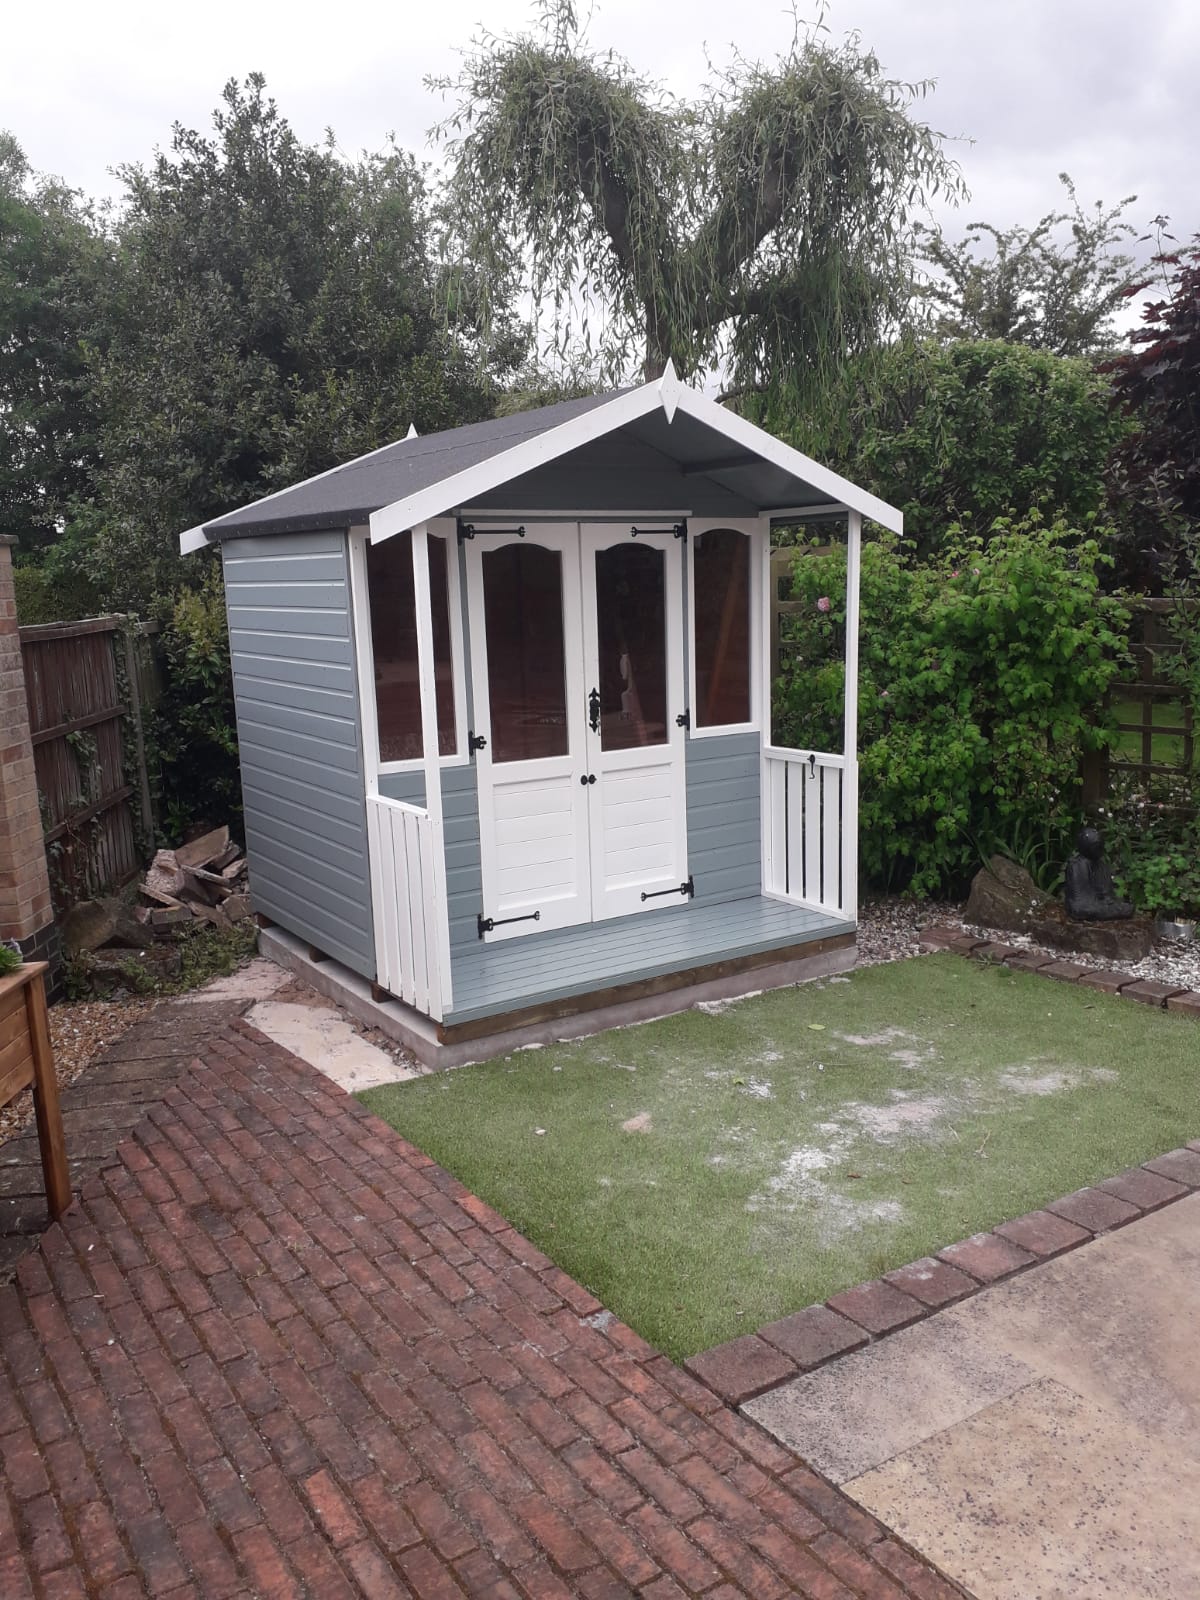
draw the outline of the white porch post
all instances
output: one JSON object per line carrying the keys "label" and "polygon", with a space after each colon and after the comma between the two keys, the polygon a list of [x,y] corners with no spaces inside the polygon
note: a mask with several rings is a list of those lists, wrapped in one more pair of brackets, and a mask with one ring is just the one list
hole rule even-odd
{"label": "white porch post", "polygon": [[842,857],[843,909],[848,918],[858,922],[858,672],[862,516],[860,512],[850,509],[848,516],[843,754],[845,762],[843,777]]}
{"label": "white porch post", "polygon": [[436,937],[436,965],[440,994],[430,997],[432,1014],[440,1021],[452,998],[440,754],[427,523],[419,523],[412,529],[412,549],[425,789],[425,807],[431,823],[432,853],[426,881],[433,884],[435,904],[427,909]]}

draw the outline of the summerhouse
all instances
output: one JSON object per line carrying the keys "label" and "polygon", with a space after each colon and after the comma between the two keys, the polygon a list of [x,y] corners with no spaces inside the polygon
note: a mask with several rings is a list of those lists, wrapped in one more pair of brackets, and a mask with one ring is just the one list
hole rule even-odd
{"label": "summerhouse", "polygon": [[[828,972],[852,964],[856,918],[856,666],[861,519],[900,531],[901,514],[678,380],[670,368],[659,381],[395,443],[183,534],[183,551],[220,544],[226,587],[252,889],[266,948],[370,1014],[428,1060],[449,1061]],[[770,589],[772,524],[843,515],[850,551],[845,720],[841,751],[782,750],[771,743]]]}

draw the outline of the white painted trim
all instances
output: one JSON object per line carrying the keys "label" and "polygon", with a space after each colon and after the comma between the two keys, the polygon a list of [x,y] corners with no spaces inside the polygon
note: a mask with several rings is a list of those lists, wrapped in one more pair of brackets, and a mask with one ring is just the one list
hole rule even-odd
{"label": "white painted trim", "polygon": [[452,506],[467,503],[472,499],[587,444],[655,410],[661,404],[657,384],[649,384],[630,391],[538,435],[375,512],[370,520],[372,542],[379,542],[412,526],[415,522],[445,513]]}
{"label": "white painted trim", "polygon": [[858,911],[858,672],[859,665],[862,516],[857,510],[851,510],[848,519],[844,710],[844,763],[842,809],[843,855],[842,876],[844,913],[857,923]]}
{"label": "white painted trim", "polygon": [[425,779],[425,810],[430,820],[430,859],[423,863],[433,884],[433,907],[426,907],[426,928],[431,925],[436,948],[436,963],[429,963],[437,975],[439,993],[431,981],[428,1011],[438,1021],[451,1006],[452,996],[448,907],[437,708],[434,642],[431,605],[421,605],[421,597],[431,594],[427,523],[418,523],[412,530],[412,551]]}
{"label": "white painted trim", "polygon": [[697,391],[684,388],[678,395],[677,408],[827,495],[830,501],[841,502],[897,534],[903,533],[903,516],[900,511],[821,465]]}
{"label": "white painted trim", "polygon": [[348,566],[350,578],[351,610],[357,678],[360,733],[362,743],[366,797],[377,797],[380,766],[378,738],[378,726],[368,588],[365,553],[368,530],[362,526],[348,530]]}
{"label": "white painted trim", "polygon": [[693,516],[693,511],[683,508],[646,510],[621,509],[615,510],[575,509],[535,510],[487,507],[463,507],[458,509],[457,516],[474,522],[497,521],[535,522],[585,521],[593,523],[619,522],[626,521],[669,524]]}
{"label": "white painted trim", "polygon": [[850,508],[843,503],[831,503],[792,508],[774,509],[769,512],[768,519],[770,523],[791,522],[814,519],[821,520],[836,516],[845,516]]}
{"label": "white painted trim", "polygon": [[902,513],[694,390],[664,378],[628,392],[521,443],[375,512],[370,520],[372,542],[379,541],[459,505],[607,435],[663,406],[671,416],[681,411],[823,493],[898,533],[903,531]]}
{"label": "white painted trim", "polygon": [[[383,775],[408,774],[425,771],[425,757],[383,762],[379,754],[377,708],[366,555],[369,531],[364,525],[348,530],[352,612],[359,693],[366,791],[370,796],[379,794],[378,778]],[[428,532],[447,541],[448,601],[457,749],[453,755],[438,757],[441,768],[469,765],[466,688],[461,587],[455,525],[451,519],[439,519],[430,522]]]}
{"label": "white painted trim", "polygon": [[[295,489],[308,486],[348,467],[357,465],[394,447],[398,441],[391,441],[355,458],[348,462],[344,462],[235,509],[244,512],[263,506]],[[220,517],[213,518],[211,523],[198,526],[180,536],[180,549],[182,554],[187,554],[215,541],[207,534],[206,529],[232,513],[222,513]],[[216,543],[220,540],[220,529],[216,533]]]}
{"label": "white painted trim", "polygon": [[[762,575],[757,557],[761,523],[759,518],[709,517],[689,521],[686,563],[686,587],[689,624],[687,642],[688,703],[691,715],[690,737],[694,739],[725,737],[736,734],[758,732],[762,724],[763,690],[756,664],[760,661],[762,649]],[[750,720],[733,724],[716,724],[703,727],[699,725],[696,662],[696,616],[694,562],[695,540],[703,533],[726,527],[749,538],[749,581],[748,604],[750,612],[749,655]]]}

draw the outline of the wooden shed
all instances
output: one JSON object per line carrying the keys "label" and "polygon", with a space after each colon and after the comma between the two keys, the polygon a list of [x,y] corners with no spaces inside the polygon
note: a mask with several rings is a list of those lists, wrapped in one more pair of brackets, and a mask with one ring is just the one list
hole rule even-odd
{"label": "wooden shed", "polygon": [[[447,1061],[834,970],[852,963],[856,914],[857,767],[855,750],[859,551],[863,516],[900,532],[901,514],[677,380],[671,369],[652,383],[395,443],[182,535],[183,550],[220,543],[226,587],[252,889],[267,948],[361,1009],[429,1060]],[[841,751],[782,750],[770,742],[770,559],[772,523],[844,514],[849,552],[845,733]]]}

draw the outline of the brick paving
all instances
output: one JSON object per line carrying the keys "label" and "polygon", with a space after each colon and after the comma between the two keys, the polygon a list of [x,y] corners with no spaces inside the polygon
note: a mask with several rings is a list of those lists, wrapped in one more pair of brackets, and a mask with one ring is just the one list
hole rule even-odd
{"label": "brick paving", "polygon": [[196,1058],[178,1055],[173,1083],[84,1188],[74,1208],[19,1262],[16,1284],[0,1290],[0,1591],[5,1600],[212,1600],[473,1595],[490,1600],[753,1595],[758,1600],[793,1594],[824,1600],[949,1600],[959,1592],[817,1474],[634,1335],[478,1199],[321,1076],[239,1021],[226,1021]]}
{"label": "brick paving", "polygon": [[[61,1100],[72,1187],[76,1193],[91,1174],[112,1161],[119,1142],[143,1118],[148,1104],[159,1100],[208,1037],[242,1013],[248,1003],[200,1002],[162,1004],[99,1054],[82,1079],[62,1090]],[[25,1131],[0,1145],[0,1285],[10,1281],[19,1258],[36,1246],[49,1221],[36,1128],[32,1122]]]}

